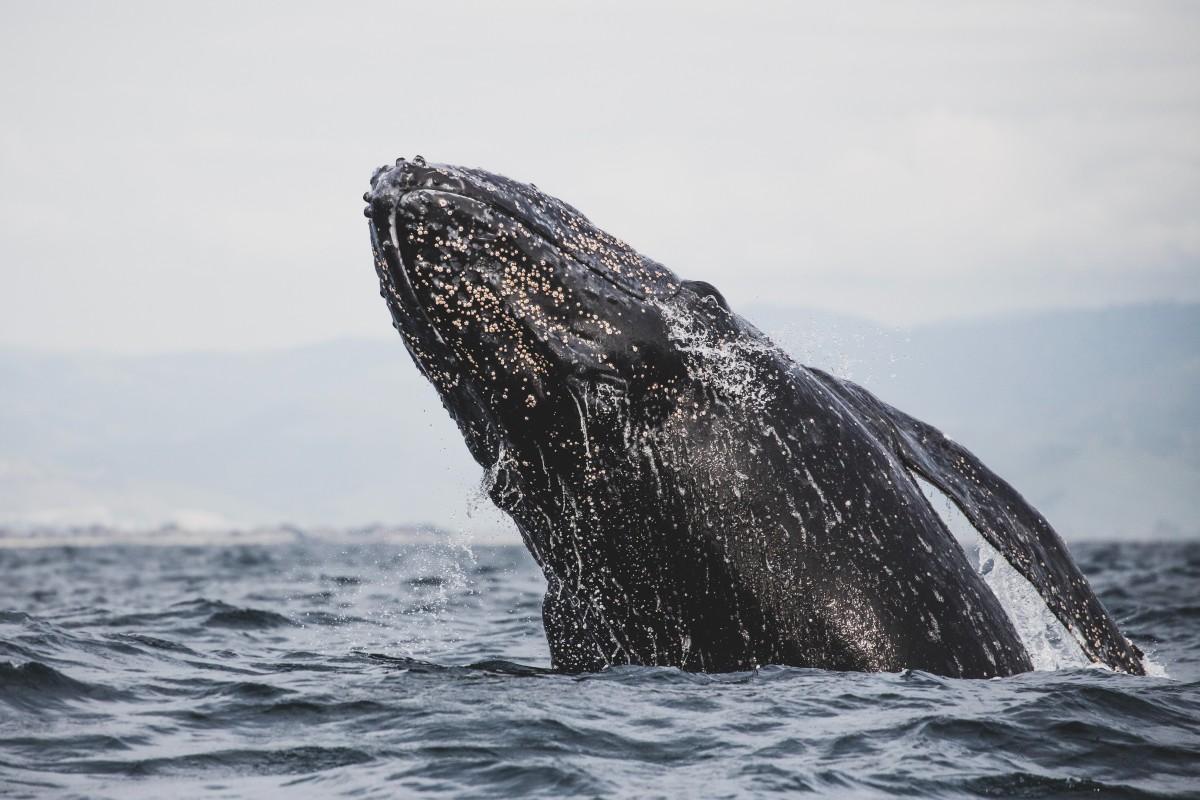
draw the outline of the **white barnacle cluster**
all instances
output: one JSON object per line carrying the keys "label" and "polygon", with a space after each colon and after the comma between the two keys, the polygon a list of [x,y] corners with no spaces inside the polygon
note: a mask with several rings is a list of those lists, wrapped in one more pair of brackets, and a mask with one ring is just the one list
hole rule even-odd
{"label": "white barnacle cluster", "polygon": [[[537,335],[543,338],[555,337],[564,341],[570,341],[580,322],[593,325],[605,334],[610,336],[619,333],[619,329],[606,318],[585,308],[582,300],[566,289],[565,275],[557,274],[556,270],[569,269],[570,265],[557,265],[549,263],[545,258],[531,259],[527,253],[535,251],[536,237],[523,223],[515,222],[510,231],[502,228],[496,245],[488,244],[483,251],[498,265],[499,289],[510,306],[510,313],[524,320]],[[524,239],[529,245],[525,249],[514,245]]]}
{"label": "white barnacle cluster", "polygon": [[566,213],[562,231],[562,242],[571,253],[585,263],[594,264],[597,269],[608,273],[614,280],[647,297],[652,297],[661,289],[671,291],[660,281],[667,273],[662,267],[646,259],[624,241],[596,227],[576,213]]}
{"label": "white barnacle cluster", "polygon": [[[414,286],[426,297],[431,323],[448,337],[450,346],[469,374],[485,382],[493,382],[502,374],[544,375],[549,366],[531,341],[521,320],[541,331],[553,331],[555,323],[544,314],[543,304],[535,301],[534,294],[550,288],[544,280],[539,281],[535,269],[512,241],[517,234],[502,227],[494,239],[481,243],[464,235],[460,229],[450,228],[455,233],[442,235],[426,222],[412,226],[408,234],[409,245],[419,254],[413,261]],[[489,345],[480,348],[478,339]]]}

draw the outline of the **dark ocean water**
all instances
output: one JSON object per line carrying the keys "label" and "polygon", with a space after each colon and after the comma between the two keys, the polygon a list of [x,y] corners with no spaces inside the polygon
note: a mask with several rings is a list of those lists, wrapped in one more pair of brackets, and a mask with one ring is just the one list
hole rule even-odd
{"label": "dark ocean water", "polygon": [[950,680],[922,673],[852,674],[774,667],[744,674],[696,675],[660,668],[623,668],[583,677],[543,674],[548,658],[540,627],[540,575],[522,548],[303,540],[251,545],[51,547],[0,550],[0,794],[21,797],[201,797],[606,796],[719,797],[789,795],[964,797],[1056,796],[1200,797],[1200,544],[1077,544],[1072,550],[1109,608],[1171,678],[1135,678],[1092,669],[1034,673],[1003,680]]}

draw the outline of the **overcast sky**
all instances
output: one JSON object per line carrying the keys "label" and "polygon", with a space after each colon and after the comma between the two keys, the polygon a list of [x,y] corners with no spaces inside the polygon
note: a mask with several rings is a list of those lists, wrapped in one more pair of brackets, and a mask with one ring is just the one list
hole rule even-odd
{"label": "overcast sky", "polygon": [[5,0],[0,34],[0,345],[140,351],[278,346],[341,336],[391,336],[387,311],[378,296],[360,200],[372,168],[401,154],[488,168],[538,185],[582,209],[598,224],[688,277],[711,280],[738,306],[767,303],[829,308],[898,324],[1031,308],[1092,306],[1158,299],[1200,300],[1200,3],[850,4],[710,5],[454,3],[34,3]]}

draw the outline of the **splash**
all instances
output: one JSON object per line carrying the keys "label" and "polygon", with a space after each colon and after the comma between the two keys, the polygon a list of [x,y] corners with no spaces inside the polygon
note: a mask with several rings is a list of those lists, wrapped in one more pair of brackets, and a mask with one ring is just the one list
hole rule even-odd
{"label": "splash", "polygon": [[696,316],[669,300],[657,303],[667,324],[667,335],[684,356],[689,373],[707,385],[716,389],[724,399],[748,410],[764,411],[774,398],[769,381],[763,379],[759,365],[763,355],[781,352],[766,337],[728,336],[714,332],[701,323]]}
{"label": "splash", "polygon": [[914,478],[932,506],[964,549],[977,572],[1005,610],[1022,641],[1036,670],[1043,671],[1093,666],[1077,642],[1048,608],[1033,585],[1015,570],[1000,553],[989,544],[945,494],[915,474]]}
{"label": "splash", "polygon": [[[1094,663],[1085,654],[1073,635],[1051,612],[1035,587],[1010,564],[996,549],[989,544],[948,497],[914,473],[914,478],[933,507],[963,548],[977,572],[1005,610],[1028,652],[1036,671],[1049,671],[1084,667],[1107,669],[1104,665]],[[1168,677],[1165,668],[1144,655],[1143,661],[1148,676]]]}

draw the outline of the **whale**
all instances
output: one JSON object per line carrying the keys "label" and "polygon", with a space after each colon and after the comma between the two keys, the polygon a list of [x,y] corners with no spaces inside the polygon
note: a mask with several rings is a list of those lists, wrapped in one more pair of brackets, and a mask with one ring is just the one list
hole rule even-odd
{"label": "whale", "polygon": [[668,666],[696,672],[732,672],[777,665],[848,671],[922,671],[950,677],[993,678],[1032,670],[1031,657],[1012,621],[921,488],[922,480],[948,497],[986,542],[1026,579],[1090,661],[1116,671],[1144,675],[1142,656],[1098,599],[1054,528],[1014,488],[936,428],[887,404],[859,385],[800,363],[735,311],[713,284],[681,277],[590,222],[580,211],[534,186],[480,169],[432,163],[418,156],[376,169],[364,198],[379,289],[411,358],[435,389],[483,472],[487,494],[512,520],[547,581],[541,616],[554,670],[585,673],[622,665]]}

